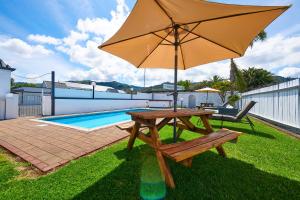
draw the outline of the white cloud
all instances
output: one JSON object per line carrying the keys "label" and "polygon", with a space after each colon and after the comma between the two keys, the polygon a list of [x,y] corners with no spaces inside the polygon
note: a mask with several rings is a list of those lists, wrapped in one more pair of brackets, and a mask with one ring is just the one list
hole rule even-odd
{"label": "white cloud", "polygon": [[61,40],[50,36],[42,35],[34,34],[30,34],[27,38],[28,40],[43,44],[47,44],[58,45],[62,43],[62,41]]}
{"label": "white cloud", "polygon": [[36,80],[30,79],[21,79],[17,77],[14,77],[14,74],[20,75],[28,77],[36,77],[40,75],[45,73],[49,73],[52,71],[56,71],[58,81],[59,80],[66,80],[70,78],[68,72],[78,69],[76,65],[72,65],[59,55],[57,53],[50,50],[40,45],[31,45],[22,40],[14,38],[11,38],[0,36],[0,54],[2,59],[8,64],[17,70],[13,72],[13,76],[17,81],[40,82],[43,80],[51,80],[49,75]]}
{"label": "white cloud", "polygon": [[45,48],[41,45],[30,45],[27,43],[19,39],[15,38],[9,38],[11,39],[4,38],[0,38],[0,48],[5,50],[11,52],[11,54],[16,56],[19,57],[27,58],[31,58],[35,55],[49,55],[54,52]]}
{"label": "white cloud", "polygon": [[280,68],[284,67],[295,66],[300,65],[299,56],[300,58],[300,36],[295,35],[293,36],[288,35],[284,36],[281,34],[271,37],[263,42],[259,42],[254,45],[253,49],[249,48],[245,56],[241,58],[236,59],[240,66],[244,68],[253,67],[260,67],[271,71],[275,71]]}
{"label": "white cloud", "polygon": [[[112,81],[114,80],[131,84],[143,85],[143,80],[144,70],[135,68],[135,67],[123,60],[98,49],[98,46],[110,37],[116,32],[126,19],[129,13],[129,9],[124,0],[117,0],[117,6],[115,10],[111,11],[111,18],[92,18],[78,19],[76,27],[72,30],[68,30],[69,34],[62,38],[56,38],[44,35],[29,35],[28,39],[37,43],[44,44],[53,45],[50,50],[41,45],[31,45],[19,39],[15,38],[4,40],[0,45],[0,55],[6,54],[5,58],[17,67],[27,73],[42,73],[53,70],[57,70],[57,74],[61,80],[67,80],[72,79],[76,80],[89,79],[100,81]],[[264,42],[257,42],[252,49],[250,47],[245,56],[236,60],[238,64],[241,68],[256,67],[264,68],[273,72],[278,72],[279,75],[290,76],[294,73],[299,74],[299,68],[294,66],[300,65],[300,36],[295,34],[299,32],[299,24],[294,27],[290,27],[290,31],[286,31],[269,38]],[[214,75],[218,75],[225,78],[229,77],[229,62],[228,61],[218,62],[196,67],[185,71],[179,71],[178,81],[187,79],[196,82],[210,78]],[[158,84],[167,81],[173,81],[174,70],[154,69],[146,69],[146,86]],[[64,53],[69,60],[67,61],[58,54]],[[86,67],[84,68],[77,68],[72,65],[78,65]],[[21,55],[15,59],[15,55]]]}
{"label": "white cloud", "polygon": [[284,77],[299,78],[300,78],[300,68],[294,67],[289,67],[285,68],[279,71],[278,74],[279,75]]}
{"label": "white cloud", "polygon": [[90,33],[94,34],[98,36],[102,36],[104,41],[105,40],[106,40],[114,34],[124,22],[126,19],[129,13],[129,9],[124,0],[117,0],[117,6],[116,10],[111,11],[111,19],[103,18],[96,18],[92,19],[88,18],[84,19],[79,19],[76,26],[79,31],[86,33]]}
{"label": "white cloud", "polygon": [[78,32],[71,30],[73,31],[71,31],[69,36],[63,39],[64,45],[72,47],[73,46],[77,44],[77,42],[84,41],[86,41],[89,37],[89,35],[85,33],[82,33]]}

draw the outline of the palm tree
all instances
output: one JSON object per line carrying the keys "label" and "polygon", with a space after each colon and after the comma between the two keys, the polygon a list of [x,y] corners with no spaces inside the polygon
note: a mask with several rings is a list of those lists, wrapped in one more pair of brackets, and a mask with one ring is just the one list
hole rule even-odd
{"label": "palm tree", "polygon": [[225,80],[223,78],[217,75],[215,75],[209,80],[213,83],[212,84]]}
{"label": "palm tree", "polygon": [[250,90],[255,88],[259,88],[265,86],[269,84],[274,83],[275,79],[274,81],[273,74],[268,71],[263,69],[259,69],[251,67],[251,68],[244,70],[242,70],[242,73],[244,78],[247,83],[247,90]]}
{"label": "palm tree", "polygon": [[180,85],[184,87],[186,91],[187,90],[190,90],[192,83],[190,80],[186,80],[184,81],[182,80],[178,82],[178,85]]}
{"label": "palm tree", "polygon": [[[238,67],[234,61],[234,59],[231,59],[230,66],[230,80],[233,84],[232,83],[233,87],[231,89],[231,95],[233,95],[234,91],[234,90],[238,90],[242,92],[243,91],[246,89],[246,85],[247,85],[244,79],[243,78],[242,73],[238,68]],[[264,31],[263,31],[259,33],[250,44],[251,49],[252,48],[255,42],[258,41],[264,41],[267,37],[267,33]]]}

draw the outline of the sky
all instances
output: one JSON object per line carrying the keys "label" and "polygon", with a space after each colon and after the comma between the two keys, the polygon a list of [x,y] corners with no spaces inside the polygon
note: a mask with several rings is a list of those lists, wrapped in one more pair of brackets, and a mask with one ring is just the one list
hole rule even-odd
{"label": "sky", "polygon": [[[126,19],[137,0],[25,0],[0,0],[0,57],[4,62],[17,69],[12,76],[18,81],[39,82],[43,80],[51,80],[49,75],[35,79],[31,79],[54,70],[56,74],[56,79],[60,81],[73,80],[116,81],[143,86],[144,69],[138,69],[125,61],[100,50],[96,48],[115,33]],[[253,0],[220,0],[216,2],[255,5],[294,5],[267,28],[268,39],[263,42],[257,42],[253,47],[248,49],[244,57],[235,60],[241,69],[246,69],[250,67],[263,68],[270,71],[274,74],[289,77],[300,77],[300,2],[296,0],[267,0],[263,1]],[[178,80],[189,80],[196,82],[209,79],[215,74],[227,79],[229,75],[229,61],[225,60],[200,66],[179,72]],[[173,80],[173,70],[155,69],[146,69],[146,86],[154,85]]]}

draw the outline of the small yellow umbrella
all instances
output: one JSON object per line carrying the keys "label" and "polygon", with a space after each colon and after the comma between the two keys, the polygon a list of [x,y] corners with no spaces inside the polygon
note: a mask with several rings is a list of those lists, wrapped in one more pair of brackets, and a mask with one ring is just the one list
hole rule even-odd
{"label": "small yellow umbrella", "polygon": [[194,91],[199,92],[206,92],[207,93],[206,98],[206,104],[208,101],[208,93],[218,93],[221,91],[213,88],[207,87],[204,88],[200,89]]}

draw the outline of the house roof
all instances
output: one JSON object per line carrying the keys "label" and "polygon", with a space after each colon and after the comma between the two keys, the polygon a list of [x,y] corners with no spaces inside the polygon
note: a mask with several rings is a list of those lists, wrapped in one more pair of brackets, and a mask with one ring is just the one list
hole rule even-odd
{"label": "house roof", "polygon": [[[55,82],[55,88],[63,88],[76,89],[87,90],[91,90],[93,89],[92,85],[87,84],[83,84],[71,82]],[[126,93],[124,91],[118,90],[111,87],[106,86],[96,85],[95,87],[95,91],[104,92],[122,93]],[[52,87],[51,81],[44,81],[43,83],[43,87],[51,89]]]}
{"label": "house roof", "polygon": [[[68,88],[64,82],[55,82],[55,88]],[[51,81],[45,81],[44,80],[43,85],[45,88],[50,88],[48,89],[52,88],[52,84]]]}
{"label": "house roof", "polygon": [[[84,84],[77,83],[71,82],[64,82],[68,88],[81,89],[86,89],[90,90],[92,89],[92,85]],[[117,90],[111,87],[105,86],[96,85],[95,87],[95,91],[104,91],[104,92],[108,91],[112,91]]]}
{"label": "house roof", "polygon": [[42,91],[45,93],[51,93],[51,90],[48,88],[32,87],[18,87],[20,88],[15,88],[11,90],[14,92],[20,92],[35,93],[42,93]]}
{"label": "house roof", "polygon": [[11,67],[5,63],[4,62],[1,58],[0,60],[0,69],[12,71],[16,71],[14,70],[16,69]]}

